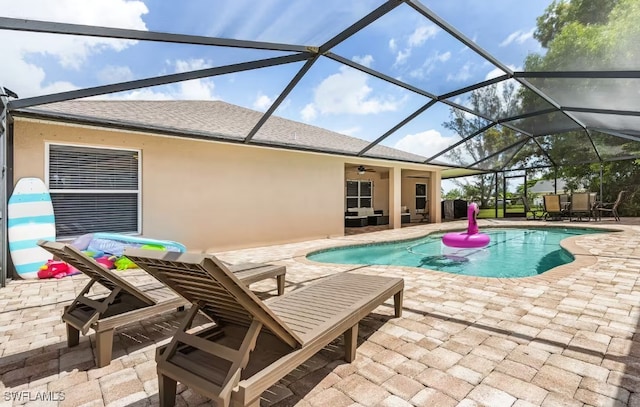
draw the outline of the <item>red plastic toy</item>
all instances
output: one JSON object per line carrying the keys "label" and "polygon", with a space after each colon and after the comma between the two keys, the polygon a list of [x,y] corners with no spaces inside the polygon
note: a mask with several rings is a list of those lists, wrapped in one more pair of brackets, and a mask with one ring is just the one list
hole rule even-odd
{"label": "red plastic toy", "polygon": [[45,265],[41,266],[37,274],[38,278],[43,279],[51,278],[55,278],[59,279],[66,276],[70,276],[81,273],[80,271],[64,262],[63,261],[49,260]]}

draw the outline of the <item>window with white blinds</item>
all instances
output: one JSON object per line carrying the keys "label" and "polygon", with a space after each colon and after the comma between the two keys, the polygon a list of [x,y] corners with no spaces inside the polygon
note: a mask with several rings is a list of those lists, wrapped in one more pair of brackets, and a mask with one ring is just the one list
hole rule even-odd
{"label": "window with white blinds", "polygon": [[79,236],[86,233],[102,232],[139,233],[140,205],[140,151],[134,150],[114,149],[56,144],[48,144],[48,184],[54,208],[57,236],[61,238]]}

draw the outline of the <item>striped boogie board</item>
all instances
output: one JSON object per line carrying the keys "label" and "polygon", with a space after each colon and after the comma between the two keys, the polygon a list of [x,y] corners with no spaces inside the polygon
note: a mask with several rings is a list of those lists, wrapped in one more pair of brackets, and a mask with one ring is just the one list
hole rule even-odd
{"label": "striped boogie board", "polygon": [[54,212],[50,195],[43,181],[38,178],[23,178],[18,181],[8,203],[8,214],[7,221],[9,249],[14,266],[19,276],[26,279],[37,278],[37,273],[40,267],[53,258],[52,254],[37,245],[40,239],[55,241],[56,236]]}

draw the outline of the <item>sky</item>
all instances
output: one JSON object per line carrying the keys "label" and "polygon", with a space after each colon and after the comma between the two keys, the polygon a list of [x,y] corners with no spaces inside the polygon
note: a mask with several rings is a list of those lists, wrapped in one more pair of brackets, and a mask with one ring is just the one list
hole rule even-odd
{"label": "sky", "polygon": [[[262,0],[189,0],[178,2],[158,0],[0,0],[0,16],[80,24],[302,45],[319,46],[383,3],[379,0],[346,1],[342,0]],[[14,91],[22,98],[285,55],[281,52],[17,32],[0,30],[0,84]],[[503,74],[499,69],[456,40],[405,4],[401,4],[391,12],[332,49],[334,53],[437,95]],[[430,100],[324,57],[318,60],[274,114],[366,140],[374,140]],[[422,4],[512,69],[521,70],[526,54],[545,52],[533,37],[536,20],[552,0],[523,1],[519,0],[423,0]],[[192,100],[218,100],[265,112],[302,66],[303,62],[109,95],[101,98],[155,100],[175,99]],[[443,125],[450,117],[450,107],[438,103],[385,139],[381,144],[429,157],[460,139]],[[466,104],[462,95],[454,101]]]}

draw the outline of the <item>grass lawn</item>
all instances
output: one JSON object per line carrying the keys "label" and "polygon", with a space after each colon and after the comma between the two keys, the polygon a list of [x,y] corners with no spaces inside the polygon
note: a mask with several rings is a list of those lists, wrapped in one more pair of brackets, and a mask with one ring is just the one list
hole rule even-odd
{"label": "grass lawn", "polygon": [[[479,213],[478,218],[495,218],[495,208],[488,208],[484,209],[480,209]],[[517,213],[524,214],[524,205],[512,205],[507,208],[507,213]],[[502,207],[498,207],[498,218],[504,218],[504,212]]]}

